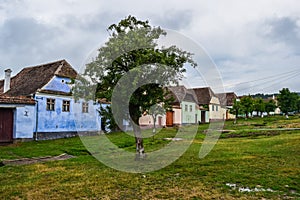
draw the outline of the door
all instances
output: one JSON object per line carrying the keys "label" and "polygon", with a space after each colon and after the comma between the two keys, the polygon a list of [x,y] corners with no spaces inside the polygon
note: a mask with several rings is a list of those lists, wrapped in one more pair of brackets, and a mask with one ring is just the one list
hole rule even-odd
{"label": "door", "polygon": [[0,142],[12,142],[13,140],[13,109],[0,108]]}
{"label": "door", "polygon": [[158,118],[158,126],[161,127],[162,125],[162,117],[160,115]]}
{"label": "door", "polygon": [[205,123],[206,121],[206,111],[201,111],[201,123]]}
{"label": "door", "polygon": [[171,127],[173,126],[173,111],[167,111],[166,114],[166,126]]}

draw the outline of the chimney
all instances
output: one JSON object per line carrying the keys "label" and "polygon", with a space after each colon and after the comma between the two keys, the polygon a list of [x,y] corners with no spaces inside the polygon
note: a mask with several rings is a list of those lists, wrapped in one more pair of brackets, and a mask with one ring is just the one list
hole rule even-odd
{"label": "chimney", "polygon": [[10,91],[10,87],[11,75],[12,70],[10,69],[6,69],[5,72],[4,87],[4,92],[3,90],[4,93],[8,91],[9,89]]}

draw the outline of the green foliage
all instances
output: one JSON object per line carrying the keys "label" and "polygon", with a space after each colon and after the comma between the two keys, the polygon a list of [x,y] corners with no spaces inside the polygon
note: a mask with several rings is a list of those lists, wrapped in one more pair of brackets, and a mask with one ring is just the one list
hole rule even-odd
{"label": "green foliage", "polygon": [[258,99],[254,99],[253,102],[253,110],[257,112],[257,116],[260,112],[261,116],[262,114],[265,110],[265,102],[261,99],[263,98],[256,98]]}
{"label": "green foliage", "polygon": [[[133,87],[140,84],[144,77],[149,77],[149,75],[154,74],[161,76],[162,83],[158,84],[153,83],[144,85],[138,88],[131,96],[129,104],[130,113],[119,112],[118,118],[123,119],[127,119],[129,113],[131,118],[137,125],[139,117],[150,109],[152,105],[164,103],[168,105],[168,91],[163,88],[163,85],[173,84],[182,78],[185,71],[183,67],[184,63],[189,63],[193,66],[197,65],[191,58],[192,54],[180,49],[175,46],[165,47],[158,47],[157,41],[161,36],[165,36],[166,32],[159,27],[154,27],[150,26],[148,21],[141,21],[132,16],[128,16],[117,24],[113,24],[107,29],[111,33],[109,40],[98,51],[98,55],[92,62],[87,64],[84,75],[90,78],[93,82],[97,84],[96,94],[96,98],[104,98],[109,101],[111,101],[113,91],[120,78],[130,71],[135,70],[136,78],[128,86],[124,86],[124,90],[128,87]],[[141,70],[137,67],[147,65],[146,70]],[[165,66],[171,67],[174,70],[166,70]],[[124,92],[124,98],[129,95]],[[122,97],[122,91],[119,95]]]}
{"label": "green foliage", "polygon": [[290,92],[288,88],[284,88],[278,92],[280,92],[280,94],[278,96],[278,100],[279,106],[282,112],[288,115],[288,112],[296,111],[297,109],[297,101],[299,97],[297,94],[298,93]]}
{"label": "green foliage", "polygon": [[240,101],[241,102],[241,106],[243,111],[246,116],[247,119],[249,117],[249,113],[252,113],[254,110],[254,102],[251,96],[249,94],[248,96],[242,97]]}
{"label": "green foliage", "polygon": [[114,118],[113,117],[111,107],[109,106],[103,107],[105,106],[100,106],[100,110],[99,111],[101,114],[101,131],[102,129],[105,133],[109,131],[109,132],[113,132],[118,131],[120,130],[117,125]]}
{"label": "green foliage", "polygon": [[297,103],[296,104],[297,108],[297,112],[300,113],[300,97],[298,95]]}
{"label": "green foliage", "polygon": [[268,101],[265,105],[265,110],[269,115],[270,112],[274,112],[277,107],[276,104],[276,102],[272,99]]}
{"label": "green foliage", "polygon": [[241,103],[239,99],[235,99],[234,102],[232,109],[230,109],[230,113],[233,114],[237,115],[236,116],[236,119],[240,113],[241,115],[242,113],[242,107]]}

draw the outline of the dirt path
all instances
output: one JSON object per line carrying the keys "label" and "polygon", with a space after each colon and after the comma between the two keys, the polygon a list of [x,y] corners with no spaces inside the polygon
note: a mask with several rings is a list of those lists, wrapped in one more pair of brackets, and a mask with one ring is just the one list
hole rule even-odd
{"label": "dirt path", "polygon": [[25,158],[10,160],[6,160],[2,161],[1,165],[21,165],[32,164],[42,162],[54,161],[59,160],[65,160],[76,157],[68,154],[62,154],[58,156],[53,156],[39,157],[29,158]]}

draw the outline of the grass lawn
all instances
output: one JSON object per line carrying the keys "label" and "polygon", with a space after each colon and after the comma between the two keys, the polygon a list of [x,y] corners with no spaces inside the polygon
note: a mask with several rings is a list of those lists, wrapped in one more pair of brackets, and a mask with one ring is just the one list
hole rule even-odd
{"label": "grass lawn", "polygon": [[[74,138],[13,144],[8,146],[0,146],[0,160],[28,157],[49,156],[56,156],[66,152],[77,157],[68,160],[13,166],[0,166],[0,199],[300,199],[300,130],[281,131],[276,128],[297,128],[300,123],[300,119],[297,115],[287,120],[277,116],[268,118],[240,119],[236,125],[230,121],[226,123],[224,128],[236,131],[228,133],[223,133],[212,151],[203,159],[199,159],[198,154],[205,135],[204,131],[209,125],[200,125],[196,137],[188,150],[176,161],[167,167],[157,171],[141,174],[126,173],[109,168],[90,155],[81,142],[80,138]],[[156,135],[154,141],[150,138],[145,140],[146,153],[160,148],[170,142],[162,139],[166,137],[173,137],[176,133],[176,129],[164,129]],[[116,133],[107,135],[116,145],[129,151],[134,151],[134,139],[123,133]],[[238,191],[239,189],[257,190],[257,192]],[[227,134],[235,134],[241,137],[233,137]],[[264,129],[277,129],[267,131]]]}

